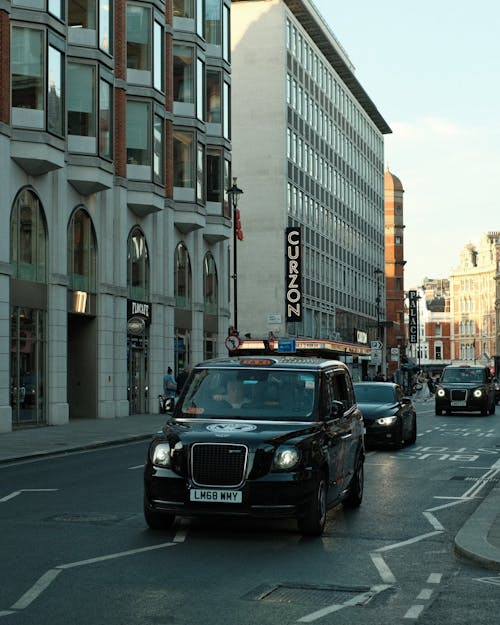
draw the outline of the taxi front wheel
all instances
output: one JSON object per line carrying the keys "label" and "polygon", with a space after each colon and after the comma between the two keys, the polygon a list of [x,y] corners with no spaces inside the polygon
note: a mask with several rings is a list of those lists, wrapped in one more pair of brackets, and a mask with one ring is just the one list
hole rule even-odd
{"label": "taxi front wheel", "polygon": [[325,475],[321,473],[316,483],[314,495],[304,514],[297,519],[298,528],[301,533],[306,536],[320,536],[323,532],[326,523],[327,503],[327,488]]}
{"label": "taxi front wheel", "polygon": [[145,520],[149,528],[155,530],[165,530],[171,527],[175,520],[175,514],[171,513],[159,513],[144,506],[144,514]]}

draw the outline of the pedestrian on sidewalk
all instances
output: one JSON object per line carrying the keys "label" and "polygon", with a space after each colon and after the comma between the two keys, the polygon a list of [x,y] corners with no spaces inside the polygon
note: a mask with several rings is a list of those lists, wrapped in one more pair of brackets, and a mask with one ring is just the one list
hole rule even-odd
{"label": "pedestrian on sidewalk", "polygon": [[177,389],[177,383],[173,374],[172,368],[168,366],[167,373],[163,379],[163,386],[164,394],[168,400],[168,398],[175,398]]}

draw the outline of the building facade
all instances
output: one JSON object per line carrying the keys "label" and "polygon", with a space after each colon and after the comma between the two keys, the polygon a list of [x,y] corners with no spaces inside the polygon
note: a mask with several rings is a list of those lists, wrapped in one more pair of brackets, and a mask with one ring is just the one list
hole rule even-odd
{"label": "building facade", "polygon": [[451,358],[453,362],[479,363],[493,367],[497,350],[497,280],[500,255],[500,232],[494,231],[483,235],[478,245],[468,244],[461,251],[459,265],[450,273],[450,304],[452,321],[451,334]]}
{"label": "building facade", "polygon": [[403,200],[404,188],[399,178],[390,172],[387,167],[384,177],[385,209],[385,271],[386,293],[386,317],[384,325],[385,333],[384,347],[386,355],[387,367],[385,373],[386,377],[390,378],[400,366],[405,343],[404,300],[404,267],[406,262],[404,258],[404,207]]}
{"label": "building facade", "polygon": [[104,418],[156,411],[164,373],[169,365],[177,372],[190,364],[222,352],[229,319],[228,252],[232,230],[231,215],[224,191],[229,185],[231,164],[229,0],[74,1],[50,0],[0,0],[0,185],[2,189],[0,247],[0,432],[27,425],[61,424],[78,417]]}
{"label": "building facade", "polygon": [[384,272],[384,136],[390,129],[358,81],[348,56],[309,0],[258,0],[232,2],[232,52],[233,122],[239,131],[233,138],[233,169],[244,192],[239,204],[244,239],[237,244],[239,335],[314,338],[368,343],[377,337],[377,291],[382,289],[378,313],[385,319],[385,283],[378,287],[376,270]]}

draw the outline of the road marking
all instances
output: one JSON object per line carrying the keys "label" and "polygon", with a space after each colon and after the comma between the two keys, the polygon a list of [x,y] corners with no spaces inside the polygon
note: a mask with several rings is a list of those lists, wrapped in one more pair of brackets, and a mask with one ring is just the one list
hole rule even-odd
{"label": "road marking", "polygon": [[426,510],[423,514],[428,520],[435,530],[443,530],[443,532],[445,528],[443,526],[434,515],[427,511]]}
{"label": "road marking", "polygon": [[50,569],[40,577],[34,585],[25,593],[21,597],[18,601],[11,606],[12,609],[17,610],[21,610],[27,607],[45,591],[54,580],[62,571],[55,569]]}
{"label": "road marking", "polygon": [[376,567],[383,582],[395,584],[396,579],[388,566],[381,555],[373,553],[370,553],[370,556],[375,566]]}
{"label": "road marking", "polygon": [[144,464],[144,463],[142,464],[130,467],[128,467],[128,470],[134,470],[143,469],[145,465]]}
{"label": "road marking", "polygon": [[12,499],[26,492],[54,492],[58,490],[59,489],[50,488],[52,489],[23,489],[16,491],[13,492],[0,499],[0,503],[3,503]]}
{"label": "road marking", "polygon": [[418,618],[424,609],[425,605],[413,605],[406,613],[404,616],[405,619],[418,619]]}
{"label": "road marking", "polygon": [[416,543],[426,539],[444,533],[440,530],[431,532],[417,536],[413,538],[397,543],[379,548],[374,551],[377,553],[381,553],[389,551],[398,548]]}
{"label": "road marking", "polygon": [[10,607],[10,611],[5,610],[0,612],[0,616],[6,616],[13,613],[12,610],[20,610],[26,608],[46,590],[54,580],[62,571],[88,565],[137,554],[168,547],[175,546],[174,542],[168,542],[141,548],[134,549],[98,557],[60,565],[46,571],[35,583],[31,588],[27,591]]}
{"label": "road marking", "polygon": [[432,589],[422,589],[422,590],[417,597],[417,600],[428,600],[431,598],[433,591]]}
{"label": "road marking", "polygon": [[348,600],[342,604],[333,604],[309,614],[297,620],[297,622],[307,623],[312,622],[346,607],[350,607],[366,603],[379,593],[390,587],[390,585],[385,584],[383,585],[376,585],[372,587],[366,592],[356,596]]}
{"label": "road marking", "polygon": [[430,584],[438,584],[440,583],[442,578],[442,574],[440,573],[434,573],[430,574],[427,580],[427,583]]}

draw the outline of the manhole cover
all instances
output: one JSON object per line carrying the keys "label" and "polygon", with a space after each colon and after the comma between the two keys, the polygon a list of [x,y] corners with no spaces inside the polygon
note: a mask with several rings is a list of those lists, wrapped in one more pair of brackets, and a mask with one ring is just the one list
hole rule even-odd
{"label": "manhole cover", "polygon": [[314,605],[319,607],[328,606],[332,604],[342,604],[352,599],[356,596],[370,592],[370,587],[352,587],[330,586],[321,586],[287,583],[264,587],[260,587],[256,593],[253,593],[253,599],[280,603],[289,603],[307,605]]}

